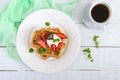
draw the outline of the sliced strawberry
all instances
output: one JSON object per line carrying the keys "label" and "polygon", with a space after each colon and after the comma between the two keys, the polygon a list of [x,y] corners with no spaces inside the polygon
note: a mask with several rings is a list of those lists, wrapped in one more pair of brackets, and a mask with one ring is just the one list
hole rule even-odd
{"label": "sliced strawberry", "polygon": [[52,44],[51,47],[54,52],[56,51],[56,45],[54,44]]}
{"label": "sliced strawberry", "polygon": [[46,45],[44,41],[43,40],[39,40],[38,43],[41,47],[46,48]]}
{"label": "sliced strawberry", "polygon": [[42,33],[40,37],[41,37],[41,38],[46,44],[46,34],[44,33]]}
{"label": "sliced strawberry", "polygon": [[61,49],[62,45],[63,47],[63,42],[60,42],[57,47],[56,50],[56,51]]}
{"label": "sliced strawberry", "polygon": [[60,37],[62,39],[66,39],[67,37],[65,34],[61,33],[57,33],[56,35]]}
{"label": "sliced strawberry", "polygon": [[46,39],[43,39],[44,43],[46,44],[47,43]]}

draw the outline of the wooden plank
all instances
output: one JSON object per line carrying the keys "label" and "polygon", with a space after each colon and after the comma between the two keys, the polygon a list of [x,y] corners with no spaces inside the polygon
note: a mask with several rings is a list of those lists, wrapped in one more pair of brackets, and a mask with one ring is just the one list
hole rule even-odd
{"label": "wooden plank", "polygon": [[[93,36],[95,35],[99,35],[100,38],[97,40],[100,42],[100,46],[111,46],[120,47],[120,36],[119,38],[120,34],[120,24],[110,24],[106,27],[108,28],[104,30],[94,30],[86,28],[83,24],[77,24],[80,34],[81,40],[81,46],[96,46],[94,45]],[[6,46],[2,45],[0,46],[4,47]]]}
{"label": "wooden plank", "polygon": [[29,71],[30,72],[24,71],[18,71],[16,72],[0,72],[0,79],[3,80],[26,80],[24,79],[33,80],[42,80],[40,79],[45,80],[50,80],[48,79],[53,80],[105,80],[103,79],[112,80],[120,80],[120,73],[112,72],[96,72],[92,71],[88,72],[89,71],[85,72],[87,71],[82,72],[84,71],[80,72],[82,71],[63,71],[58,73],[48,74],[42,74],[38,72],[32,71],[31,72]]}
{"label": "wooden plank", "polygon": [[[90,59],[87,59],[87,55],[81,51],[85,48],[87,47],[82,47],[77,58],[73,64],[67,69],[65,70],[72,71],[96,71],[103,70],[110,71],[108,70],[113,70],[117,71],[116,70],[120,71],[120,67],[118,66],[120,66],[119,61],[120,52],[120,48],[104,48],[106,47],[102,48],[102,47],[97,49],[93,47],[91,47],[91,52],[93,53],[91,53],[94,59],[94,62],[93,63],[88,60]],[[13,60],[9,58],[5,51],[6,51],[6,48],[0,48],[0,70],[19,70],[21,71],[28,70],[28,71],[32,69],[30,69],[23,64],[22,62],[18,62]]]}
{"label": "wooden plank", "polygon": [[94,45],[93,36],[95,35],[99,35],[100,38],[97,40],[100,42],[100,46],[120,46],[120,36],[119,38],[120,32],[120,24],[110,24],[106,27],[108,28],[104,30],[94,30],[86,28],[83,24],[77,24],[78,27],[80,32],[81,42],[81,46],[96,46]]}

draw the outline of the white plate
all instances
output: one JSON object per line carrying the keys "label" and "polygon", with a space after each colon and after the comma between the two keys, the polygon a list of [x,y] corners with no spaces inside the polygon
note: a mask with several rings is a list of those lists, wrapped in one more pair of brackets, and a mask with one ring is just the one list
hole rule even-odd
{"label": "white plate", "polygon": [[[72,20],[70,17],[63,13],[59,11],[51,9],[44,9],[42,10],[41,10],[34,12],[24,19],[24,20],[21,24],[18,30],[16,42],[16,44],[19,55],[24,63],[29,67],[34,70],[44,73],[51,73],[60,71],[68,67],[75,59],[76,58],[79,51],[80,45],[80,36],[79,31],[76,25]],[[29,46],[30,41],[29,39],[31,35],[31,33],[36,26],[45,26],[44,23],[46,22],[55,23],[60,25],[60,26],[66,33],[68,37],[68,47],[67,47],[65,52],[60,59],[47,60],[43,60],[35,53],[29,53],[30,44]]]}

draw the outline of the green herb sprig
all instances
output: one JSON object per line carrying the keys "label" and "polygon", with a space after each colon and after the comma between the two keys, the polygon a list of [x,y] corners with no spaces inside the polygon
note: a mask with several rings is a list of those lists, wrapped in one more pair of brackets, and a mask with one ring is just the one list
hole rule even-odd
{"label": "green herb sprig", "polygon": [[91,62],[95,61],[94,60],[91,55],[91,51],[90,48],[86,48],[82,51],[85,53],[87,53],[87,56],[90,61]]}
{"label": "green herb sprig", "polygon": [[50,22],[45,22],[46,27],[47,26],[50,26]]}
{"label": "green herb sprig", "polygon": [[56,53],[59,54],[60,54],[60,50],[57,50]]}
{"label": "green herb sprig", "polygon": [[54,39],[53,38],[53,42],[59,42],[61,40],[58,38]]}
{"label": "green herb sprig", "polygon": [[47,51],[47,49],[45,48],[40,48],[39,51],[40,55],[41,54]]}
{"label": "green herb sprig", "polygon": [[98,40],[99,36],[95,35],[94,34],[93,40],[96,48],[99,48],[99,44]]}
{"label": "green herb sprig", "polygon": [[34,49],[32,48],[30,48],[29,51],[29,53],[33,53]]}

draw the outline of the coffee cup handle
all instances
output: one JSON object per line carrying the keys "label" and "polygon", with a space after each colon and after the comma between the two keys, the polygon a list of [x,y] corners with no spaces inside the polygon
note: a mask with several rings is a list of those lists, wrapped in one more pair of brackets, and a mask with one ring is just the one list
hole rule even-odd
{"label": "coffee cup handle", "polygon": [[106,26],[105,24],[100,24],[100,28],[103,30],[105,30]]}

